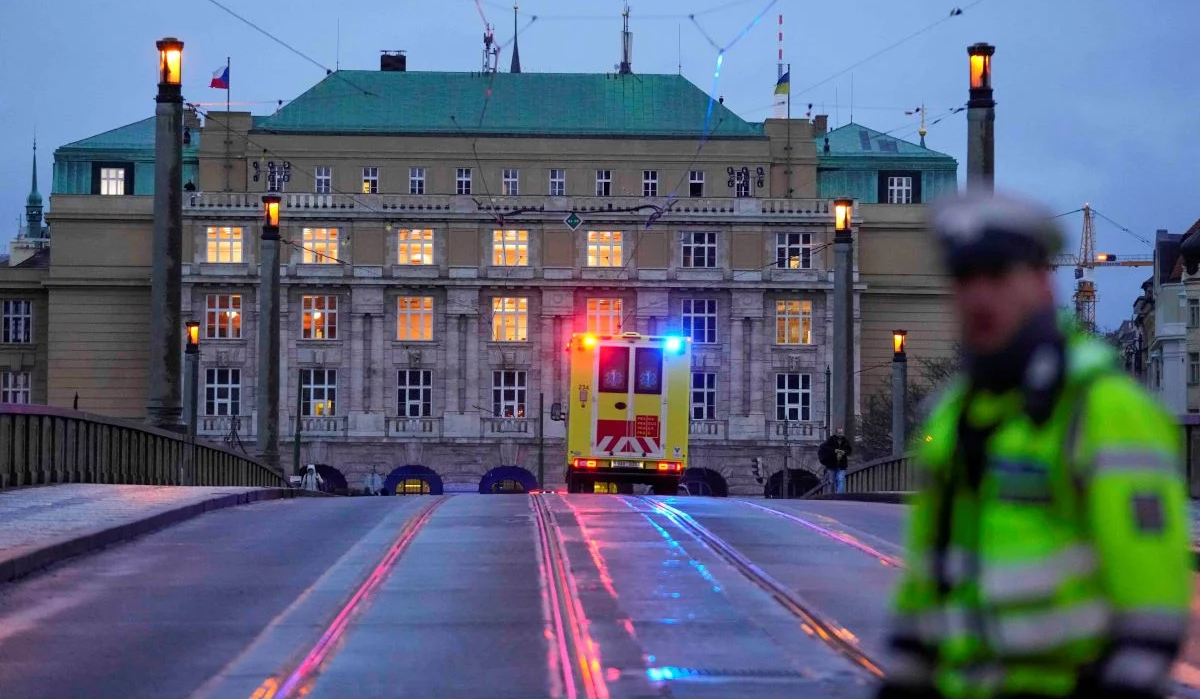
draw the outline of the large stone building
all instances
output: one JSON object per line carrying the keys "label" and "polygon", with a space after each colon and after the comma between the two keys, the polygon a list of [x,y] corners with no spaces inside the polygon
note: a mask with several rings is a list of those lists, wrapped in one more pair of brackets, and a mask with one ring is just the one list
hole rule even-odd
{"label": "large stone building", "polygon": [[[495,465],[537,466],[539,414],[568,395],[564,347],[574,331],[686,332],[694,340],[691,463],[723,474],[734,492],[751,492],[750,456],[763,455],[770,469],[809,466],[827,421],[827,368],[831,365],[833,196],[856,199],[856,380],[859,399],[888,385],[892,329],[909,329],[909,353],[921,357],[950,351],[952,330],[944,315],[945,286],[923,228],[925,201],[957,187],[954,159],[853,123],[828,132],[825,118],[747,122],[679,75],[406,72],[390,61],[380,71],[336,71],[272,116],[187,112],[184,157],[184,316],[202,323],[200,433],[209,439],[237,438],[254,449],[260,196],[273,181],[283,190],[282,431],[289,443],[299,419],[303,462],[337,466],[357,488],[365,475],[412,463],[431,467],[447,481],[474,482]],[[144,417],[147,399],[154,132],[152,118],[56,150],[51,215],[54,257],[40,284],[35,324],[48,349],[32,374],[49,402],[125,417]],[[546,481],[561,483],[564,425],[545,419]]]}

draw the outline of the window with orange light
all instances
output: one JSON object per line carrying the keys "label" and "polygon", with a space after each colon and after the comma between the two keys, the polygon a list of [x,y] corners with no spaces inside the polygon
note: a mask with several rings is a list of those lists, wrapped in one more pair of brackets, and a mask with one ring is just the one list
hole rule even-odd
{"label": "window with orange light", "polygon": [[496,342],[524,342],[528,340],[528,297],[499,297],[492,299],[492,340]]}
{"label": "window with orange light", "polygon": [[780,345],[807,345],[812,344],[812,300],[780,299],[776,301],[776,328],[777,332],[776,343]]}
{"label": "window with orange light", "polygon": [[228,264],[239,264],[243,262],[243,232],[241,227],[218,227],[212,226],[207,228],[206,235],[206,254],[205,261],[209,263]]}
{"label": "window with orange light", "polygon": [[588,298],[586,309],[587,332],[599,335],[615,335],[621,333],[623,321],[623,301],[619,298]]}
{"label": "window with orange light", "polygon": [[587,231],[587,267],[620,267],[623,263],[623,235],[621,231]]}
{"label": "window with orange light", "polygon": [[409,342],[425,342],[433,340],[433,297],[398,297],[397,302],[397,340]]}
{"label": "window with orange light", "polygon": [[492,262],[493,266],[513,267],[518,266],[528,266],[528,250],[529,236],[527,230],[494,230],[492,238],[493,258]]}
{"label": "window with orange light", "polygon": [[338,336],[338,310],[338,296],[303,296],[302,301],[302,339],[311,340],[335,340]]}
{"label": "window with orange light", "polygon": [[434,261],[433,252],[433,231],[429,229],[401,229],[398,233],[398,246],[397,265],[432,265]]}
{"label": "window with orange light", "polygon": [[235,294],[206,294],[205,333],[206,339],[241,339],[242,335],[241,315],[242,305],[242,296]]}
{"label": "window with orange light", "polygon": [[302,264],[337,264],[339,251],[339,232],[337,228],[304,228],[302,232]]}

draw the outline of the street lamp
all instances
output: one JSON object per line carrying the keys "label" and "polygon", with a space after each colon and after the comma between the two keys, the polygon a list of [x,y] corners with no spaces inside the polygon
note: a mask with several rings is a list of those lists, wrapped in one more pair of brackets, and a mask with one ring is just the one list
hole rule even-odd
{"label": "street lamp", "polygon": [[183,128],[181,78],[183,43],[174,37],[157,41],[159,56],[159,80],[156,101],[155,161],[151,288],[152,315],[147,421],[155,427],[182,432],[181,365],[177,344],[182,320],[182,157]]}
{"label": "street lamp", "polygon": [[263,195],[263,219],[260,243],[260,268],[258,340],[257,413],[257,446],[260,457],[272,468],[279,469],[279,415],[280,381],[279,363],[280,349],[280,246],[279,223],[281,197],[276,192]]}
{"label": "street lamp", "polygon": [[853,245],[852,233],[854,200],[841,198],[834,201],[834,223],[835,227],[834,248],[835,257],[833,311],[834,317],[832,371],[832,430],[842,429],[847,439],[853,442],[854,418],[854,390],[853,386],[854,344]]}
{"label": "street lamp", "polygon": [[985,43],[978,43],[968,47],[969,64],[968,138],[967,161],[967,189],[979,189],[989,192],[994,191],[994,138],[995,104],[992,86],[992,58],[996,47]]}
{"label": "street lamp", "polygon": [[198,418],[198,381],[200,346],[200,322],[191,321],[186,323],[186,345],[185,356],[187,376],[187,381],[184,387],[184,420],[186,424],[188,436],[194,439],[197,431],[196,425]]}
{"label": "street lamp", "polygon": [[903,330],[893,330],[892,420],[893,456],[898,457],[903,454],[906,441],[907,422],[906,418],[907,400],[907,374],[906,341],[907,332]]}

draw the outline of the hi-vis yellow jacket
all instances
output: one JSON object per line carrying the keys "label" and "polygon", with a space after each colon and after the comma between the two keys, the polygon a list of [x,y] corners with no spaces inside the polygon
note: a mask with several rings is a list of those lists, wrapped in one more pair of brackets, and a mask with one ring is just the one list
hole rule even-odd
{"label": "hi-vis yellow jacket", "polygon": [[[935,688],[947,698],[983,698],[1022,693],[1037,696],[1103,696],[1105,691],[1124,689],[1165,696],[1171,666],[1186,633],[1192,583],[1189,515],[1182,469],[1182,438],[1175,420],[1132,380],[1115,369],[1113,352],[1107,345],[1073,332],[1068,335],[1065,385],[1049,420],[1038,426],[1026,415],[1022,393],[968,395],[964,381],[952,386],[932,414],[917,446],[920,488],[914,499],[908,535],[909,562],[895,598],[896,623],[891,640],[893,662],[887,681],[899,686]],[[968,421],[973,428],[993,428],[983,444],[986,466],[976,484],[969,484],[958,437]]]}

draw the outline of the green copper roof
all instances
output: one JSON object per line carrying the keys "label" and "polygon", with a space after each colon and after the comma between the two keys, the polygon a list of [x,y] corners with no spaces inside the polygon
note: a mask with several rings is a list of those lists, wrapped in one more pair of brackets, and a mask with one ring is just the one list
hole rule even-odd
{"label": "green copper roof", "polygon": [[[954,162],[951,156],[921,146],[854,123],[851,123],[817,137],[817,153],[820,158],[841,157],[893,159],[898,157],[938,159]],[[827,137],[830,151],[824,153],[824,141]]]}
{"label": "green copper roof", "polygon": [[[374,71],[340,71],[330,75],[255,128],[269,132],[416,134],[477,134],[533,136],[633,136],[698,138],[705,124],[710,96],[681,76],[532,73],[473,73]],[[764,138],[762,124],[747,122],[718,102],[713,102],[710,124],[713,138]]]}
{"label": "green copper roof", "polygon": [[62,146],[61,149],[129,149],[154,148],[155,124],[155,117],[150,117],[137,122],[113,129],[109,131]]}

